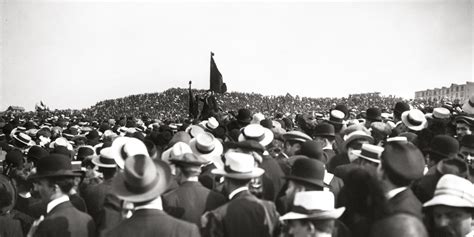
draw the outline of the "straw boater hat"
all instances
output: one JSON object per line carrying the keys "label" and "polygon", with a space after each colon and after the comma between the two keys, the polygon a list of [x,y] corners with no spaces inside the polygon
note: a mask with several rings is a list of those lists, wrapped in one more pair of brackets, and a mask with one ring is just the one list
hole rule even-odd
{"label": "straw boater hat", "polygon": [[291,131],[284,133],[282,136],[285,141],[298,141],[302,143],[308,141],[312,140],[312,138],[308,135],[307,134],[300,131]]}
{"label": "straw boater hat", "polygon": [[165,162],[169,163],[171,158],[177,157],[187,153],[192,153],[192,151],[189,145],[183,142],[178,142],[173,145],[173,146],[162,153],[161,160],[163,160]]}
{"label": "straw boater hat", "polygon": [[372,162],[379,163],[380,163],[380,157],[382,153],[384,150],[384,148],[382,147],[370,144],[363,144],[361,150],[359,150],[353,151],[354,154],[360,158],[362,158]]}
{"label": "straw boater hat", "polygon": [[185,132],[189,134],[191,137],[192,138],[193,138],[199,135],[200,134],[204,133],[205,131],[201,126],[195,125],[192,125],[188,126],[185,130]]}
{"label": "straw boater hat", "polygon": [[214,174],[234,179],[250,179],[254,178],[259,177],[264,173],[264,170],[255,166],[255,161],[254,157],[250,154],[243,153],[231,151],[224,154],[225,159],[225,163],[223,168],[218,168],[211,171]]}
{"label": "straw boater hat", "polygon": [[419,131],[427,127],[427,121],[423,112],[417,109],[411,109],[413,110],[406,111],[402,113],[401,117],[403,124],[404,124],[410,129],[415,131]]}
{"label": "straw boater hat", "polygon": [[427,114],[424,116],[430,119],[434,119],[445,120],[449,119],[451,114],[449,110],[445,108],[441,107],[437,107],[439,108],[434,108],[433,113],[429,114]]}
{"label": "straw boater hat", "polygon": [[328,121],[330,123],[334,125],[342,125],[344,122],[345,115],[342,111],[336,110],[332,110],[330,113],[330,117]]}
{"label": "straw boater hat", "polygon": [[333,193],[329,191],[308,191],[304,192],[300,192],[296,193],[294,198],[293,207],[291,211],[280,218],[281,221],[287,220],[310,219],[319,220],[338,219],[343,213],[345,211],[345,207],[334,208],[335,204],[335,199]]}
{"label": "straw boater hat", "polygon": [[474,208],[474,186],[469,180],[450,174],[446,174],[441,177],[436,186],[436,189],[433,198],[425,203],[424,203],[423,207],[429,207],[441,205],[455,207],[470,208]]}
{"label": "straw boater hat", "polygon": [[273,140],[274,136],[272,131],[266,128],[265,128],[259,124],[250,124],[242,129],[238,139],[239,143],[240,141],[251,140],[255,140],[259,142],[264,147],[270,144]]}
{"label": "straw boater hat", "polygon": [[107,148],[103,148],[105,149],[102,149],[99,156],[94,156],[92,159],[92,163],[97,166],[99,167],[106,168],[116,168],[117,165],[115,161],[114,157],[107,156],[111,154],[110,152],[107,152]]}
{"label": "straw boater hat", "polygon": [[169,159],[170,162],[178,166],[185,167],[199,167],[208,163],[210,163],[205,159],[192,153],[186,153],[179,156],[173,157]]}
{"label": "straw boater hat", "polygon": [[15,140],[27,146],[31,146],[35,145],[34,141],[32,141],[32,138],[26,134],[22,132],[17,132],[12,135],[12,136]]}
{"label": "straw boater hat", "polygon": [[463,111],[470,115],[474,114],[474,95],[472,95],[464,104],[462,107]]}
{"label": "straw boater hat", "polygon": [[199,124],[204,127],[203,128],[207,129],[211,131],[215,129],[219,126],[219,122],[213,117],[210,117],[208,120],[204,121],[203,121]]}
{"label": "straw boater hat", "polygon": [[210,133],[207,132],[199,135],[195,138],[191,139],[189,145],[193,153],[205,159],[209,162],[213,162],[217,167],[222,167],[222,162],[220,157],[223,152],[223,147],[221,143]]}
{"label": "straw boater hat", "polygon": [[260,124],[261,121],[265,119],[265,118],[264,114],[263,114],[259,112],[259,113],[254,114],[251,122],[249,123],[254,124]]}
{"label": "straw boater hat", "polygon": [[125,160],[123,172],[119,172],[112,184],[112,191],[119,198],[126,201],[134,203],[149,201],[158,197],[167,189],[171,175],[169,166],[164,162],[157,160],[154,161],[146,155],[135,155],[134,157],[129,157]]}
{"label": "straw boater hat", "polygon": [[353,125],[349,127],[348,127],[345,132],[346,134],[343,138],[343,144],[344,149],[346,149],[348,144],[349,144],[353,141],[358,139],[363,140],[369,141],[371,144],[374,140],[372,136],[371,137],[370,132],[368,129],[361,125]]}

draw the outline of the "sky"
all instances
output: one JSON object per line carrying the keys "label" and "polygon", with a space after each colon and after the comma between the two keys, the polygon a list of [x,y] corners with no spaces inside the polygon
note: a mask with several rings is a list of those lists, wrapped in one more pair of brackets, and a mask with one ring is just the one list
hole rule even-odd
{"label": "sky", "polygon": [[102,100],[122,97],[133,94],[160,92],[173,87],[187,88],[189,79],[193,81],[193,88],[209,89],[210,51],[215,53],[215,60],[229,91],[254,92],[266,95],[295,95],[315,97],[343,97],[351,93],[380,92],[384,95],[395,95],[413,99],[415,91],[473,81],[474,31],[474,0],[309,1],[213,1],[168,1],[54,0],[0,0],[0,33],[0,111],[11,105],[18,105],[30,110],[41,100],[52,109],[87,108]]}

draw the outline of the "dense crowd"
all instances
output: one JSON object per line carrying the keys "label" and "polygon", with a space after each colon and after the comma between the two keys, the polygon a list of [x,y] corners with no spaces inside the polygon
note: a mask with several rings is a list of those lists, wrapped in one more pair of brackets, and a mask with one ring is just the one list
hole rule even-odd
{"label": "dense crowd", "polygon": [[[474,96],[461,104],[444,101],[407,101],[399,98],[374,95],[343,98],[310,98],[287,95],[274,97],[234,92],[216,95],[206,91],[171,89],[161,93],[136,95],[114,100],[103,101],[86,110],[41,111],[21,113],[5,112],[0,119],[0,209],[0,236],[308,236],[457,236],[473,236],[474,192],[473,179],[474,161]],[[190,98],[195,99],[196,111],[190,111]]]}

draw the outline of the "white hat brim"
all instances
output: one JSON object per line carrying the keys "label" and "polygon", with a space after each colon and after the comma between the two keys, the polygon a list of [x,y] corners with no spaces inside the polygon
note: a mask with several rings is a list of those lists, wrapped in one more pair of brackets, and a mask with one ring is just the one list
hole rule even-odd
{"label": "white hat brim", "polygon": [[224,166],[222,160],[221,161],[221,156],[223,152],[223,145],[216,139],[214,139],[214,149],[211,153],[204,154],[198,151],[196,147],[196,138],[192,138],[189,144],[189,145],[193,153],[194,154],[199,156],[215,164],[217,168],[221,168]]}
{"label": "white hat brim", "polygon": [[412,130],[416,131],[420,131],[425,128],[427,123],[426,117],[421,124],[416,126],[409,123],[407,118],[409,113],[403,113],[401,116],[402,121],[404,125],[405,125]]}
{"label": "white hat brim", "polygon": [[214,169],[210,172],[217,175],[219,175],[235,179],[250,179],[254,178],[259,177],[265,172],[263,169],[256,167],[255,167],[252,172],[246,173],[230,173],[226,172],[223,168]]}
{"label": "white hat brim", "polygon": [[451,195],[443,194],[445,195],[439,195],[435,196],[430,200],[423,204],[423,207],[429,207],[433,206],[442,205],[454,207],[462,207],[473,208],[474,206],[472,203],[465,199],[464,199]]}
{"label": "white hat brim", "polygon": [[[272,131],[270,129],[266,128],[264,128],[264,139],[261,141],[259,141],[260,144],[265,147],[270,144],[273,140],[274,139],[274,135]],[[238,138],[238,141],[241,142],[246,140],[243,134],[240,134]]]}
{"label": "white hat brim", "polygon": [[114,164],[105,164],[101,162],[100,161],[100,156],[93,156],[91,161],[92,161],[93,164],[99,167],[108,168],[114,168],[118,165]]}
{"label": "white hat brim", "polygon": [[281,217],[280,218],[281,221],[287,220],[306,219],[318,219],[322,220],[329,219],[337,219],[342,215],[345,210],[345,207],[342,207],[331,210],[323,211],[311,214],[303,214],[294,212],[290,212],[286,214]]}
{"label": "white hat brim", "polygon": [[359,150],[355,150],[354,152],[353,150],[354,155],[355,155],[360,158],[362,158],[375,163],[380,163],[380,161],[381,160],[372,158],[362,155],[361,152],[363,152]]}

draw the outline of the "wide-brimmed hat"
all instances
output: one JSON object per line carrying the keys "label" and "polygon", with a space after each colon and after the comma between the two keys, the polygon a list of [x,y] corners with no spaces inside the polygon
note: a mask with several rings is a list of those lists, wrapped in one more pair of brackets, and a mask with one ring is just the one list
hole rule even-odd
{"label": "wide-brimmed hat", "polygon": [[473,126],[474,124],[474,117],[470,116],[460,115],[455,118],[455,122],[458,123],[464,123],[468,125],[469,126]]}
{"label": "wide-brimmed hat", "polygon": [[291,211],[280,218],[280,220],[311,219],[321,220],[334,219],[338,219],[342,215],[345,210],[345,207],[334,208],[335,204],[335,198],[333,193],[329,191],[308,191],[304,192],[300,192],[296,193],[294,198],[293,207]]}
{"label": "wide-brimmed hat", "polygon": [[144,143],[136,138],[126,137],[119,137],[115,139],[110,147],[102,148],[101,153],[108,157],[113,157],[115,160],[115,162],[120,169],[123,169],[124,165],[124,162],[127,157],[131,157],[137,155],[148,155],[148,151]]}
{"label": "wide-brimmed hat", "polygon": [[203,121],[199,124],[204,127],[203,128],[207,129],[211,131],[215,129],[219,126],[219,122],[213,117],[209,117],[211,118],[208,118],[208,120]]}
{"label": "wide-brimmed hat", "polygon": [[106,168],[115,168],[117,165],[114,158],[114,157],[107,156],[111,154],[111,153],[107,151],[111,147],[107,147],[102,149],[101,148],[100,155],[92,157],[92,163],[97,166],[99,167]]}
{"label": "wide-brimmed hat", "polygon": [[462,107],[463,111],[467,113],[468,114],[473,115],[474,113],[474,95],[472,96],[466,101]]}
{"label": "wide-brimmed hat", "polygon": [[214,174],[234,179],[250,179],[254,178],[259,177],[264,173],[264,170],[256,166],[254,157],[250,154],[238,152],[230,151],[225,153],[224,157],[225,159],[224,167],[215,169],[211,171]]}
{"label": "wide-brimmed hat", "polygon": [[420,150],[414,145],[411,143],[406,143],[390,142],[392,143],[387,143],[380,157],[382,168],[386,167],[398,176],[407,180],[415,180],[421,178],[423,174],[425,166],[425,162],[424,157]]}
{"label": "wide-brimmed hat", "polygon": [[217,139],[210,133],[206,132],[206,133],[201,134],[191,140],[189,145],[193,153],[205,159],[209,162],[213,162],[217,167],[222,167],[222,162],[220,158],[223,152],[223,147],[221,142]]}
{"label": "wide-brimmed hat", "polygon": [[209,163],[209,161],[199,156],[192,153],[185,153],[179,156],[170,158],[169,161],[174,164],[178,166],[195,166],[199,167],[201,166]]}
{"label": "wide-brimmed hat", "polygon": [[238,141],[252,140],[256,140],[257,141],[264,147],[270,144],[273,140],[274,136],[272,131],[266,128],[265,128],[259,124],[249,124],[241,130],[241,133],[238,138]]}
{"label": "wide-brimmed hat", "polygon": [[[348,145],[353,141],[358,140],[365,140],[371,143],[374,141],[373,137],[371,136],[369,131],[364,127],[360,125],[352,125],[345,131],[347,132],[343,139],[344,140],[342,145],[346,150]],[[355,126],[354,127],[354,128],[351,127]]]}
{"label": "wide-brimmed hat", "polygon": [[323,123],[316,125],[316,126],[314,130],[313,136],[318,137],[318,136],[327,137],[335,137],[335,129],[333,125],[328,123]]}
{"label": "wide-brimmed hat", "polygon": [[192,138],[196,137],[200,134],[205,133],[205,131],[203,127],[196,125],[192,125],[188,126],[185,130],[185,132],[189,134],[191,137]]}
{"label": "wide-brimmed hat", "polygon": [[345,117],[345,114],[341,111],[337,110],[333,110],[330,112],[330,116],[328,122],[335,125],[342,125]]}
{"label": "wide-brimmed hat", "polygon": [[357,150],[353,151],[354,154],[360,158],[362,158],[371,161],[371,162],[380,163],[380,157],[382,153],[384,150],[384,148],[382,147],[370,144],[363,144],[361,150]]}
{"label": "wide-brimmed hat", "polygon": [[36,168],[36,173],[29,176],[29,179],[35,179],[51,177],[75,177],[80,175],[74,172],[73,172],[70,158],[64,155],[60,154],[51,154],[42,158],[37,162]]}
{"label": "wide-brimmed hat", "polygon": [[428,207],[440,205],[455,207],[459,207],[474,208],[474,186],[469,180],[450,174],[446,174],[441,177],[436,186],[436,189],[433,198],[425,203],[424,203],[423,207]]}
{"label": "wide-brimmed hat", "polygon": [[415,131],[419,131],[427,127],[427,121],[425,116],[422,111],[421,111],[417,109],[411,109],[413,110],[406,111],[402,113],[401,117],[403,124],[407,126],[410,129]]}
{"label": "wide-brimmed hat", "polygon": [[27,146],[31,146],[35,145],[35,144],[31,137],[26,134],[27,133],[19,132],[15,132],[12,136],[15,140]]}
{"label": "wide-brimmed hat", "polygon": [[307,141],[313,140],[312,139],[310,136],[303,132],[299,131],[290,131],[283,134],[282,135],[283,139],[286,141],[297,141],[303,143]]}
{"label": "wide-brimmed hat", "polygon": [[442,107],[438,107],[433,109],[433,113],[429,114],[426,115],[427,118],[431,119],[446,120],[450,118],[451,114],[449,110],[445,108]]}
{"label": "wide-brimmed hat", "polygon": [[290,174],[284,177],[285,179],[300,182],[307,183],[305,184],[315,185],[319,187],[328,187],[324,182],[325,169],[324,163],[318,160],[306,158],[299,158],[294,161],[292,166]]}
{"label": "wide-brimmed hat", "polygon": [[192,151],[190,147],[187,143],[183,142],[177,142],[171,147],[164,151],[161,156],[161,160],[162,160],[165,162],[169,163],[171,158],[178,157],[184,154],[188,153],[192,153]]}
{"label": "wide-brimmed hat", "polygon": [[154,199],[162,194],[167,189],[170,178],[170,170],[167,164],[158,160],[153,161],[151,158],[146,155],[135,155],[134,157],[129,157],[125,160],[123,172],[119,172],[112,182],[112,191],[119,198],[126,201],[135,203],[149,201]]}

